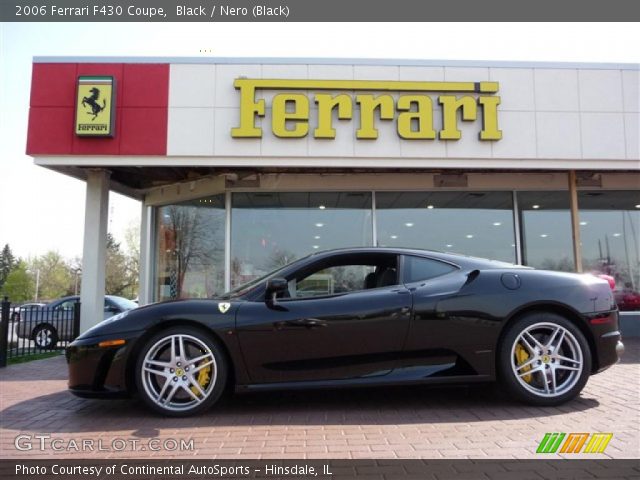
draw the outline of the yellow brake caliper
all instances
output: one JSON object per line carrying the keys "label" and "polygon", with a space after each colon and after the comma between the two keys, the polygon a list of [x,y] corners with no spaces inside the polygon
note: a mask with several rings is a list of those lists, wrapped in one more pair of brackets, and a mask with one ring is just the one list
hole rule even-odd
{"label": "yellow brake caliper", "polygon": [[[530,356],[526,349],[519,343],[517,343],[515,351],[515,355],[519,366],[524,364],[528,360]],[[525,382],[530,383],[532,379],[532,374],[527,374],[522,377]],[[522,369],[523,372],[526,372],[532,369],[530,364]]]}
{"label": "yellow brake caliper", "polygon": [[[197,378],[198,383],[203,390],[205,390],[205,388],[209,382],[212,369],[211,364],[205,368],[199,370]],[[191,389],[194,394],[199,395],[198,389],[194,386],[192,386]],[[201,365],[207,361],[206,359],[199,364]]]}

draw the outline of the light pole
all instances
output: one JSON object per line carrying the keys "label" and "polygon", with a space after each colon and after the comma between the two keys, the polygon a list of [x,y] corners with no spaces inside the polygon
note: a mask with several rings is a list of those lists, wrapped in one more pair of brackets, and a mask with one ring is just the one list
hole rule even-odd
{"label": "light pole", "polygon": [[36,272],[36,282],[35,295],[34,302],[36,302],[38,301],[38,297],[40,281],[40,272],[39,268]]}
{"label": "light pole", "polygon": [[76,268],[75,270],[74,268],[75,278],[75,284],[74,295],[77,296],[78,294],[78,280],[80,273],[81,275],[82,269],[80,268]]}

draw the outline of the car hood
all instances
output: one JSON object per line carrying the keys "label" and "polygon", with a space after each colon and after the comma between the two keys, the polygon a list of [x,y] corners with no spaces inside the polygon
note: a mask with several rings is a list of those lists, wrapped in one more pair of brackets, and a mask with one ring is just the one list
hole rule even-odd
{"label": "car hood", "polygon": [[133,332],[150,328],[154,325],[162,322],[185,321],[190,321],[209,326],[215,326],[220,328],[233,327],[235,323],[235,313],[244,300],[187,299],[154,303],[123,312],[101,322],[80,335],[79,339],[85,339],[91,337]]}

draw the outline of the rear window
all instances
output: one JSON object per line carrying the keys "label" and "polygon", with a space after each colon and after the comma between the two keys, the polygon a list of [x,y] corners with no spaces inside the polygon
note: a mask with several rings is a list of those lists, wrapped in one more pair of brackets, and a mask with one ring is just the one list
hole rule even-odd
{"label": "rear window", "polygon": [[444,275],[456,270],[456,267],[446,263],[435,260],[422,257],[406,256],[404,264],[404,275],[405,283],[409,283],[427,280]]}

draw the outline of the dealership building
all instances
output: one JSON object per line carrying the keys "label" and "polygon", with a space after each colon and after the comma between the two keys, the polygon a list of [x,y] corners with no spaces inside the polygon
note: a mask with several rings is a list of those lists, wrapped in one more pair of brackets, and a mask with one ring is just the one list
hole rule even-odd
{"label": "dealership building", "polygon": [[555,270],[601,273],[614,277],[616,298],[622,311],[640,311],[640,82],[638,65],[459,61],[315,59],[154,58],[91,58],[37,57],[33,64],[27,151],[38,165],[87,181],[82,284],[82,330],[102,319],[109,190],[140,200],[142,209],[140,303],[187,297],[211,297],[313,252],[345,246],[403,246],[455,252]]}

